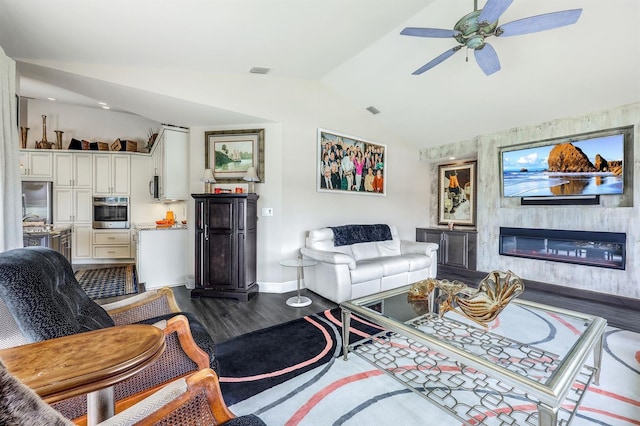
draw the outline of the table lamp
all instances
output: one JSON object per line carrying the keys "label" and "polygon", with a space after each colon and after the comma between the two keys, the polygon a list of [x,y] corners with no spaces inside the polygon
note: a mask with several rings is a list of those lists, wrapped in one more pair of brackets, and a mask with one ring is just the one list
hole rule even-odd
{"label": "table lamp", "polygon": [[260,180],[258,176],[257,175],[256,168],[252,166],[248,169],[246,174],[243,180],[249,182],[248,191],[250,193],[255,193],[254,184],[254,182],[259,182]]}
{"label": "table lamp", "polygon": [[213,184],[217,182],[216,181],[213,175],[212,169],[205,169],[202,176],[200,180],[205,183],[205,193],[212,193],[213,191]]}

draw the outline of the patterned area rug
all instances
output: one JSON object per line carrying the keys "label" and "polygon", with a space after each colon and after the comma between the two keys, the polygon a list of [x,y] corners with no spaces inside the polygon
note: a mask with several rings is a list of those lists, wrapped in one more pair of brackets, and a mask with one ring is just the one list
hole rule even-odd
{"label": "patterned area rug", "polygon": [[134,265],[121,266],[96,269],[88,269],[76,271],[75,276],[83,289],[91,299],[98,299],[137,293],[138,289]]}
{"label": "patterned area rug", "polygon": [[[391,423],[401,425],[450,425],[461,424],[440,409],[359,356],[351,354],[346,362],[339,356],[341,343],[339,313],[336,309],[296,320],[298,328],[290,323],[242,336],[219,344],[223,356],[219,357],[223,394],[236,415],[255,414],[268,424],[294,426],[380,425]],[[571,426],[640,426],[640,334],[608,326],[604,339],[602,373],[599,385],[591,383]],[[551,316],[539,317],[531,315],[531,330],[523,330],[523,341],[537,345],[561,346],[568,335],[574,332],[571,326]],[[397,353],[393,354],[393,368],[402,368],[407,377],[418,371],[413,361],[405,360],[401,354],[416,346],[414,341],[396,342]],[[503,421],[502,415],[485,418],[485,425],[538,425],[537,418],[522,419],[515,422]],[[350,339],[368,337],[371,324],[360,322],[352,317]],[[533,415],[537,410],[535,405],[515,393],[511,397],[520,410]],[[450,393],[441,392],[443,399],[456,397],[462,402],[473,393],[449,389]],[[479,394],[484,405],[492,405],[497,402],[497,395]],[[248,351],[255,362],[232,363],[236,356],[248,356]],[[391,362],[392,354],[380,352],[381,359]],[[483,404],[472,408],[477,415],[483,414]],[[292,355],[299,352],[305,353],[306,361]],[[447,373],[430,371],[436,379]],[[435,386],[434,393],[448,389]],[[566,401],[567,408],[571,408],[573,401]],[[455,375],[460,381],[467,376]]]}
{"label": "patterned area rug", "polygon": [[[229,406],[296,377],[301,374],[328,363],[341,353],[341,339],[335,338],[339,331],[329,317],[339,316],[339,308],[334,310],[316,314],[239,336],[219,343],[216,347],[216,356],[219,361],[221,386],[225,401]],[[351,333],[350,342],[352,343],[381,330],[365,324],[353,323],[359,334]]]}

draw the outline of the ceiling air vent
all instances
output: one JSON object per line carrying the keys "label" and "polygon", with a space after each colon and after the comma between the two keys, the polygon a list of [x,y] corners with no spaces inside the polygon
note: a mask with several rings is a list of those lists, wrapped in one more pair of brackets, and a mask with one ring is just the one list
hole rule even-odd
{"label": "ceiling air vent", "polygon": [[250,69],[250,73],[259,74],[267,74],[270,70],[269,68],[259,67],[254,67]]}
{"label": "ceiling air vent", "polygon": [[380,113],[380,111],[376,108],[373,106],[369,106],[371,107],[366,108],[369,112],[375,115]]}

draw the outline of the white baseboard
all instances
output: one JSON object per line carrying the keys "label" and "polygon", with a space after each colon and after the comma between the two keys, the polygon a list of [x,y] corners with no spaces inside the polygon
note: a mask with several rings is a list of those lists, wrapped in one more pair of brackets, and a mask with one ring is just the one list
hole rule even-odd
{"label": "white baseboard", "polygon": [[[258,282],[259,288],[259,292],[264,293],[275,293],[279,294],[281,293],[285,293],[297,290],[297,281],[295,280],[280,283],[272,282]],[[304,279],[301,283],[301,288],[304,288]]]}

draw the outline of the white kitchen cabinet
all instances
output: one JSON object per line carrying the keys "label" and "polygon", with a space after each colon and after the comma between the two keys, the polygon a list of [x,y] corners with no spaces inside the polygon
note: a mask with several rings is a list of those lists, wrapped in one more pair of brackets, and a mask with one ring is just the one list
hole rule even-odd
{"label": "white kitchen cabinet", "polygon": [[56,152],[54,155],[54,186],[58,188],[92,188],[93,168],[93,158],[92,154],[86,153]]}
{"label": "white kitchen cabinet", "polygon": [[72,241],[72,254],[74,261],[92,259],[92,205],[93,157],[92,153],[74,152],[55,152],[53,156],[53,181],[54,185],[53,196],[53,202],[54,224],[73,224]]}
{"label": "white kitchen cabinet", "polygon": [[130,231],[128,230],[94,230],[93,235],[93,259],[104,259],[131,258],[131,242]]}
{"label": "white kitchen cabinet", "polygon": [[72,239],[72,256],[75,261],[88,259],[92,258],[92,196],[91,189],[56,188],[53,192],[54,223],[58,225],[67,224],[73,224]]}
{"label": "white kitchen cabinet", "polygon": [[88,259],[92,258],[92,238],[93,230],[91,224],[74,224],[72,236],[73,240],[73,257],[74,261],[80,259]]}
{"label": "white kitchen cabinet", "polygon": [[188,170],[189,132],[187,129],[164,126],[157,138],[153,153],[155,172],[159,178],[159,201],[180,200],[187,200],[189,197]]}
{"label": "white kitchen cabinet", "polygon": [[129,195],[130,189],[130,155],[126,154],[94,154],[93,171],[93,185],[94,195]]}
{"label": "white kitchen cabinet", "polygon": [[91,224],[92,220],[92,198],[91,189],[86,189],[56,188],[54,191],[54,200],[53,204],[54,212],[54,223],[58,224],[79,223],[86,223]]}
{"label": "white kitchen cabinet", "polygon": [[49,181],[53,180],[53,152],[44,152],[41,150],[36,150],[34,151],[20,151],[20,162],[21,178],[24,180],[44,180]]}
{"label": "white kitchen cabinet", "polygon": [[145,283],[145,289],[167,286],[186,285],[188,272],[187,267],[188,229],[169,229],[138,229],[136,265],[139,283]]}

